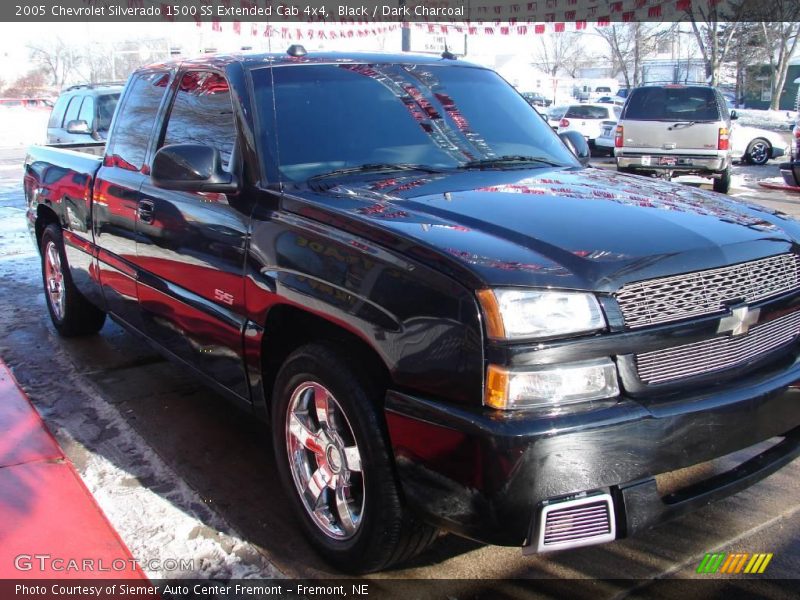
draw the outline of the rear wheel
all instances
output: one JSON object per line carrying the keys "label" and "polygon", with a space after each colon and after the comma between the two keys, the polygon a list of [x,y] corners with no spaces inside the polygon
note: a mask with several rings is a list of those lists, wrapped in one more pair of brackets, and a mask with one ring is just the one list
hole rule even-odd
{"label": "rear wheel", "polygon": [[68,337],[97,333],[103,326],[106,317],[105,313],[90,303],[75,286],[72,280],[64,250],[63,238],[61,228],[52,223],[44,230],[41,241],[42,271],[45,295],[47,305],[53,324],[60,335]]}
{"label": "rear wheel", "polygon": [[713,178],[713,190],[719,193],[726,194],[729,192],[731,184],[731,167],[729,166],[719,175],[721,176]]}
{"label": "rear wheel", "polygon": [[756,165],[763,165],[767,163],[771,155],[772,148],[770,143],[766,140],[762,138],[757,138],[748,145],[745,155],[746,162]]}
{"label": "rear wheel", "polygon": [[341,349],[325,344],[310,344],[299,349],[289,356],[276,378],[272,408],[274,449],[281,477],[305,532],[313,545],[326,559],[342,571],[357,573],[376,571],[411,557],[427,547],[436,537],[436,529],[414,519],[404,506],[395,476],[382,414],[376,403],[384,392],[369,376],[353,366],[358,364],[357,359],[346,360]]}

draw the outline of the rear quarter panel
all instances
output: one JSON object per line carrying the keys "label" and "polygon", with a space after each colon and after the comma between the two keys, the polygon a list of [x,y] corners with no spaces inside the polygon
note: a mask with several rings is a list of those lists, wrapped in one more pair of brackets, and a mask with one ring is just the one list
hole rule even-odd
{"label": "rear quarter panel", "polygon": [[[67,258],[73,281],[80,291],[88,298],[103,307],[102,296],[96,282],[94,263],[94,245],[91,216],[92,208],[92,189],[94,178],[102,160],[99,156],[71,149],[65,149],[42,146],[35,146],[30,149],[24,165],[23,186],[27,204],[27,218],[33,239],[37,240],[37,220],[40,228],[45,219],[54,217],[62,228]],[[97,152],[98,144],[87,147],[93,152]]]}

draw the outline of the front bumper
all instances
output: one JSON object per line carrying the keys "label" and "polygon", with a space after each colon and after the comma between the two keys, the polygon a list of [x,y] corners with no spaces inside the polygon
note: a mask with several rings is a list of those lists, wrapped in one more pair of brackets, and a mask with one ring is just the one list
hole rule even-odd
{"label": "front bumper", "polygon": [[789,153],[788,147],[783,147],[771,146],[770,157],[773,159],[783,157]]}
{"label": "front bumper", "polygon": [[[471,410],[390,391],[386,403],[386,417],[400,481],[407,503],[427,519],[448,530],[490,544],[523,546],[531,543],[536,518],[545,501],[596,491],[610,493],[615,499],[619,538],[738,491],[773,472],[800,454],[800,389],[791,386],[800,379],[800,359],[789,367],[741,380],[724,388],[659,402],[643,403],[624,397],[613,406],[576,414],[537,418],[482,409]],[[777,436],[786,436],[784,442],[724,476],[720,475],[664,498],[657,494],[655,476],[710,461]]]}
{"label": "front bumper", "polygon": [[[631,154],[617,150],[615,154],[618,168],[637,169],[645,171],[653,171],[668,170],[678,172],[693,172],[716,173],[724,171],[728,164],[728,158],[720,156],[671,154],[657,153],[639,153]],[[662,159],[669,162],[662,164]]]}

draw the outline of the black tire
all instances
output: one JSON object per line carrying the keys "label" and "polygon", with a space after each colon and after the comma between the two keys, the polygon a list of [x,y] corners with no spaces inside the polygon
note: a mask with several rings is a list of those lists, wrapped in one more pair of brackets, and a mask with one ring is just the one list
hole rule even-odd
{"label": "black tire", "polygon": [[[71,277],[64,248],[62,232],[58,225],[50,224],[45,228],[41,240],[42,275],[46,302],[50,316],[54,326],[60,335],[67,337],[95,334],[101,329],[107,315],[88,301],[75,286]],[[60,278],[56,275],[49,252],[54,252],[58,259],[58,268],[60,272]],[[49,279],[57,284],[51,294]],[[63,301],[59,303],[55,296],[63,297]]]}
{"label": "black tire", "polygon": [[[377,571],[410,558],[422,551],[437,537],[436,529],[412,517],[404,505],[394,471],[394,465],[379,402],[384,390],[356,365],[364,363],[341,349],[325,343],[314,343],[299,348],[286,359],[277,376],[272,397],[272,423],[274,451],[281,479],[305,533],[317,551],[330,563],[343,572],[362,573]],[[349,506],[361,507],[357,528],[346,538],[335,538],[331,529],[339,529],[343,535],[346,528],[331,484],[338,489],[337,482],[326,483],[317,497],[301,496],[299,488],[310,490],[310,486],[296,482],[313,469],[330,474],[337,465],[347,474]],[[355,444],[359,461],[359,471],[350,470],[350,455],[346,452],[332,451],[340,460],[331,459],[330,443],[325,450],[312,452],[305,443],[298,449],[299,437],[288,432],[292,415],[305,419],[306,431],[314,433],[316,442],[323,440],[321,434],[330,422],[335,433],[328,438],[344,440],[340,445]],[[330,393],[324,405],[335,408],[325,420],[325,426],[319,419],[317,409],[298,412],[294,410],[303,394],[310,393],[306,402],[311,402],[321,387]],[[319,525],[307,503],[320,508],[325,517]],[[290,443],[294,444],[291,454],[295,457],[290,464]],[[297,469],[298,461],[305,466],[311,468]],[[317,481],[314,476],[308,476],[308,482]],[[308,392],[308,386],[319,386]]]}
{"label": "black tire", "polygon": [[720,175],[720,177],[715,177],[713,180],[713,191],[723,194],[727,194],[729,192],[731,184],[731,168],[729,165]]}
{"label": "black tire", "polygon": [[768,140],[761,138],[753,139],[748,146],[744,157],[747,163],[755,165],[763,165],[767,163],[771,157],[772,147]]}

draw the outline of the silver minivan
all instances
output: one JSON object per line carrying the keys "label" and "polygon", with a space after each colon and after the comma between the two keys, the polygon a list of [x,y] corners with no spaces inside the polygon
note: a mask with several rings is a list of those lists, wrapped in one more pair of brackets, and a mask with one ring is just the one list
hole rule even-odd
{"label": "silver minivan", "polygon": [[728,193],[731,181],[731,153],[729,140],[731,120],[736,118],[735,111],[731,113],[719,91],[713,87],[702,85],[667,84],[642,86],[631,90],[616,129],[614,153],[618,171],[648,175],[657,175],[668,179],[675,175],[696,175],[712,178],[714,191]]}

